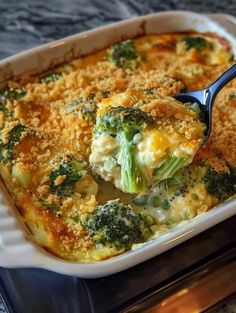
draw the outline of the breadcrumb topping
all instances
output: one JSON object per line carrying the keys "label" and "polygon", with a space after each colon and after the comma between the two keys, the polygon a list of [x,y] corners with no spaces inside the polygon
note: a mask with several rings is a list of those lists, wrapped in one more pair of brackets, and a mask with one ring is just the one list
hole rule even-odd
{"label": "breadcrumb topping", "polygon": [[[211,35],[204,35],[216,45],[216,50],[211,50],[211,44],[204,52],[204,59],[196,49],[186,49],[186,43],[178,43],[185,34],[165,34],[163,35],[148,35],[134,40],[137,51],[144,57],[139,59],[138,65],[132,68],[120,68],[109,62],[108,49],[74,60],[53,70],[54,76],[47,75],[47,80],[43,81],[42,77],[23,74],[19,82],[9,81],[8,86],[19,91],[22,87],[27,91],[25,95],[18,93],[15,99],[10,95],[5,108],[0,102],[0,130],[2,143],[7,144],[11,130],[20,123],[29,130],[30,135],[25,131],[21,133],[20,143],[14,147],[14,158],[10,163],[4,165],[10,176],[9,180],[3,179],[20,212],[28,222],[37,226],[30,227],[36,240],[53,253],[65,259],[85,261],[90,260],[90,255],[96,248],[90,237],[84,230],[80,222],[80,214],[92,213],[97,204],[96,195],[98,187],[90,175],[84,180],[82,187],[75,187],[75,193],[65,199],[51,192],[49,178],[53,166],[57,168],[62,160],[67,160],[67,155],[73,155],[80,160],[87,160],[91,151],[92,128],[96,117],[97,108],[101,102],[105,105],[107,98],[126,91],[131,97],[126,106],[140,105],[144,111],[159,119],[160,126],[167,127],[169,132],[174,132],[170,122],[173,117],[178,121],[177,128],[179,133],[196,144],[196,139],[199,135],[190,123],[197,123],[195,113],[173,105],[168,97],[180,92],[203,89],[232,65],[230,46],[227,41]],[[224,88],[216,99],[213,110],[213,126],[211,135],[205,148],[200,149],[195,159],[204,159],[218,171],[227,171],[227,167],[222,159],[236,165],[236,81],[233,81]],[[29,171],[31,175],[31,183],[25,190],[10,174],[15,163],[22,164],[19,168],[20,174]],[[138,100],[138,90],[145,91],[147,95],[155,93],[156,99],[147,104]],[[55,177],[54,184],[58,187],[66,183],[66,174]],[[62,156],[56,166],[55,159],[57,155]],[[202,206],[199,210],[206,211]]]}

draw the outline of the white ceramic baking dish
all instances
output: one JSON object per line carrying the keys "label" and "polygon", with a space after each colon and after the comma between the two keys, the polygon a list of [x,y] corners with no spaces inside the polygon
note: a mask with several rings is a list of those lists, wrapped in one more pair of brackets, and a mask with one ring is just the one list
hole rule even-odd
{"label": "white ceramic baking dish", "polygon": [[[236,200],[231,200],[191,220],[180,225],[152,241],[145,244],[140,248],[110,259],[94,263],[83,263],[69,262],[58,258],[41,249],[32,242],[24,228],[19,215],[7,195],[3,185],[0,184],[0,266],[9,268],[20,267],[35,267],[47,269],[66,274],[89,278],[105,276],[128,268],[163,252],[173,247],[224,220],[236,214]],[[175,32],[193,29],[200,32],[212,31],[226,38],[232,43],[235,55],[236,55],[236,20],[233,16],[219,14],[207,16],[200,15],[192,12],[176,11],[171,11],[163,13],[158,13],[129,20],[102,27],[47,44],[16,55],[0,62],[0,83],[12,77],[16,77],[25,72],[40,72],[75,57],[95,51],[123,38],[131,38],[141,34]]]}

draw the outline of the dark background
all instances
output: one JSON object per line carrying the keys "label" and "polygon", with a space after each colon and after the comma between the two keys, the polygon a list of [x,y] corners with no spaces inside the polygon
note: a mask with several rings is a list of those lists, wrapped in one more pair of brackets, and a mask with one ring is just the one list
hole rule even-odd
{"label": "dark background", "polygon": [[41,44],[102,25],[113,22],[141,15],[160,11],[173,10],[190,10],[203,13],[226,13],[236,15],[236,0],[0,0],[0,59],[32,47]]}

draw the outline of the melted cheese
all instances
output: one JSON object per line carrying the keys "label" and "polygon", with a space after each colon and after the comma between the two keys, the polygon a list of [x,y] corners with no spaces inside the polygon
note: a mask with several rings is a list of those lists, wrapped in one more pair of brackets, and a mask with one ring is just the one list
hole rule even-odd
{"label": "melted cheese", "polygon": [[144,140],[143,140],[137,145],[138,153],[138,158],[141,164],[145,165],[148,167],[153,169],[153,168],[157,167],[159,160],[166,155],[167,151],[173,144],[173,142],[171,143],[167,135],[163,132],[158,131],[160,130],[152,130],[144,132],[143,136]]}
{"label": "melted cheese", "polygon": [[[139,90],[157,94],[163,98],[176,94],[184,89],[193,90],[204,88],[227,69],[231,65],[232,51],[227,41],[212,34],[200,34],[212,43],[211,48],[201,52],[195,50],[187,51],[179,46],[181,39],[188,34],[159,34],[149,35],[134,39],[138,57],[138,64],[133,68],[118,68],[108,60],[109,48],[72,61],[53,70],[58,73],[55,80],[48,83],[39,82],[39,76],[22,75],[19,81],[8,81],[8,87],[17,89],[24,88],[26,95],[15,99],[8,99],[4,110],[0,105],[0,120],[1,138],[3,142],[8,141],[7,134],[12,125],[21,123],[31,131],[21,138],[20,143],[13,146],[13,160],[8,163],[0,162],[0,175],[30,231],[33,240],[49,251],[64,259],[84,262],[103,259],[125,252],[115,250],[110,247],[97,247],[78,221],[78,212],[85,214],[94,211],[98,199],[111,199],[119,196],[127,201],[127,195],[101,184],[97,195],[98,187],[94,179],[89,173],[76,187],[73,196],[62,199],[50,191],[49,180],[52,160],[59,155],[69,153],[80,159],[88,161],[91,150],[92,129],[98,105],[98,115],[104,114],[110,105],[119,105],[132,107],[135,103],[144,104],[145,97]],[[236,128],[235,103],[229,96],[236,90],[236,84],[232,83],[218,97],[215,104],[212,137],[208,143],[209,147],[219,152],[232,162],[236,164],[235,155]],[[168,134],[159,130],[151,131],[149,136],[139,144],[139,158],[150,165],[155,166],[154,160],[161,159],[176,139],[176,154],[192,154],[199,145],[198,139],[201,128],[197,131],[183,128],[177,130],[178,134]],[[179,199],[174,202],[172,216],[177,222],[184,218],[189,218],[216,205],[214,199],[198,186],[196,192],[201,202],[192,202],[190,198]],[[102,137],[98,147],[100,152],[112,154],[117,147],[116,139]],[[120,178],[118,168],[111,162],[106,164],[105,171],[112,172],[118,182]],[[104,156],[100,153],[93,156],[98,162],[98,168],[103,171],[99,164]],[[158,235],[169,227],[156,225],[155,230]],[[188,142],[182,142],[181,137],[184,133],[190,136]],[[54,204],[53,210],[43,206],[41,202]],[[109,190],[108,194],[101,196],[104,191]],[[165,218],[163,210],[160,214]]]}

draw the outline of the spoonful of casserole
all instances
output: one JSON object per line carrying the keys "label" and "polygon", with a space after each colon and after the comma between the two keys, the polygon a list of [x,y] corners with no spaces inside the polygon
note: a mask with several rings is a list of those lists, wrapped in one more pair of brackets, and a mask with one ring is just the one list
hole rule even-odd
{"label": "spoonful of casserole", "polygon": [[180,169],[191,163],[197,151],[208,138],[211,130],[211,122],[212,106],[216,95],[224,85],[236,76],[236,65],[234,65],[212,84],[204,90],[178,94],[173,97],[161,97],[150,90],[130,88],[124,92],[102,100],[97,113],[96,123],[93,130],[93,137],[89,161],[93,171],[106,181],[112,181],[117,188],[127,193],[142,193],[147,191],[154,185],[165,179],[170,178]]}
{"label": "spoonful of casserole", "polygon": [[154,184],[160,181],[173,176],[176,171],[192,162],[193,158],[203,141],[206,126],[201,119],[201,112],[197,103],[184,105],[172,97],[162,97],[144,90],[129,88],[123,93],[104,99],[98,108],[96,122],[93,131],[93,136],[89,161],[93,171],[100,176],[106,181],[112,181],[117,188],[127,193],[136,193],[145,192]]}

